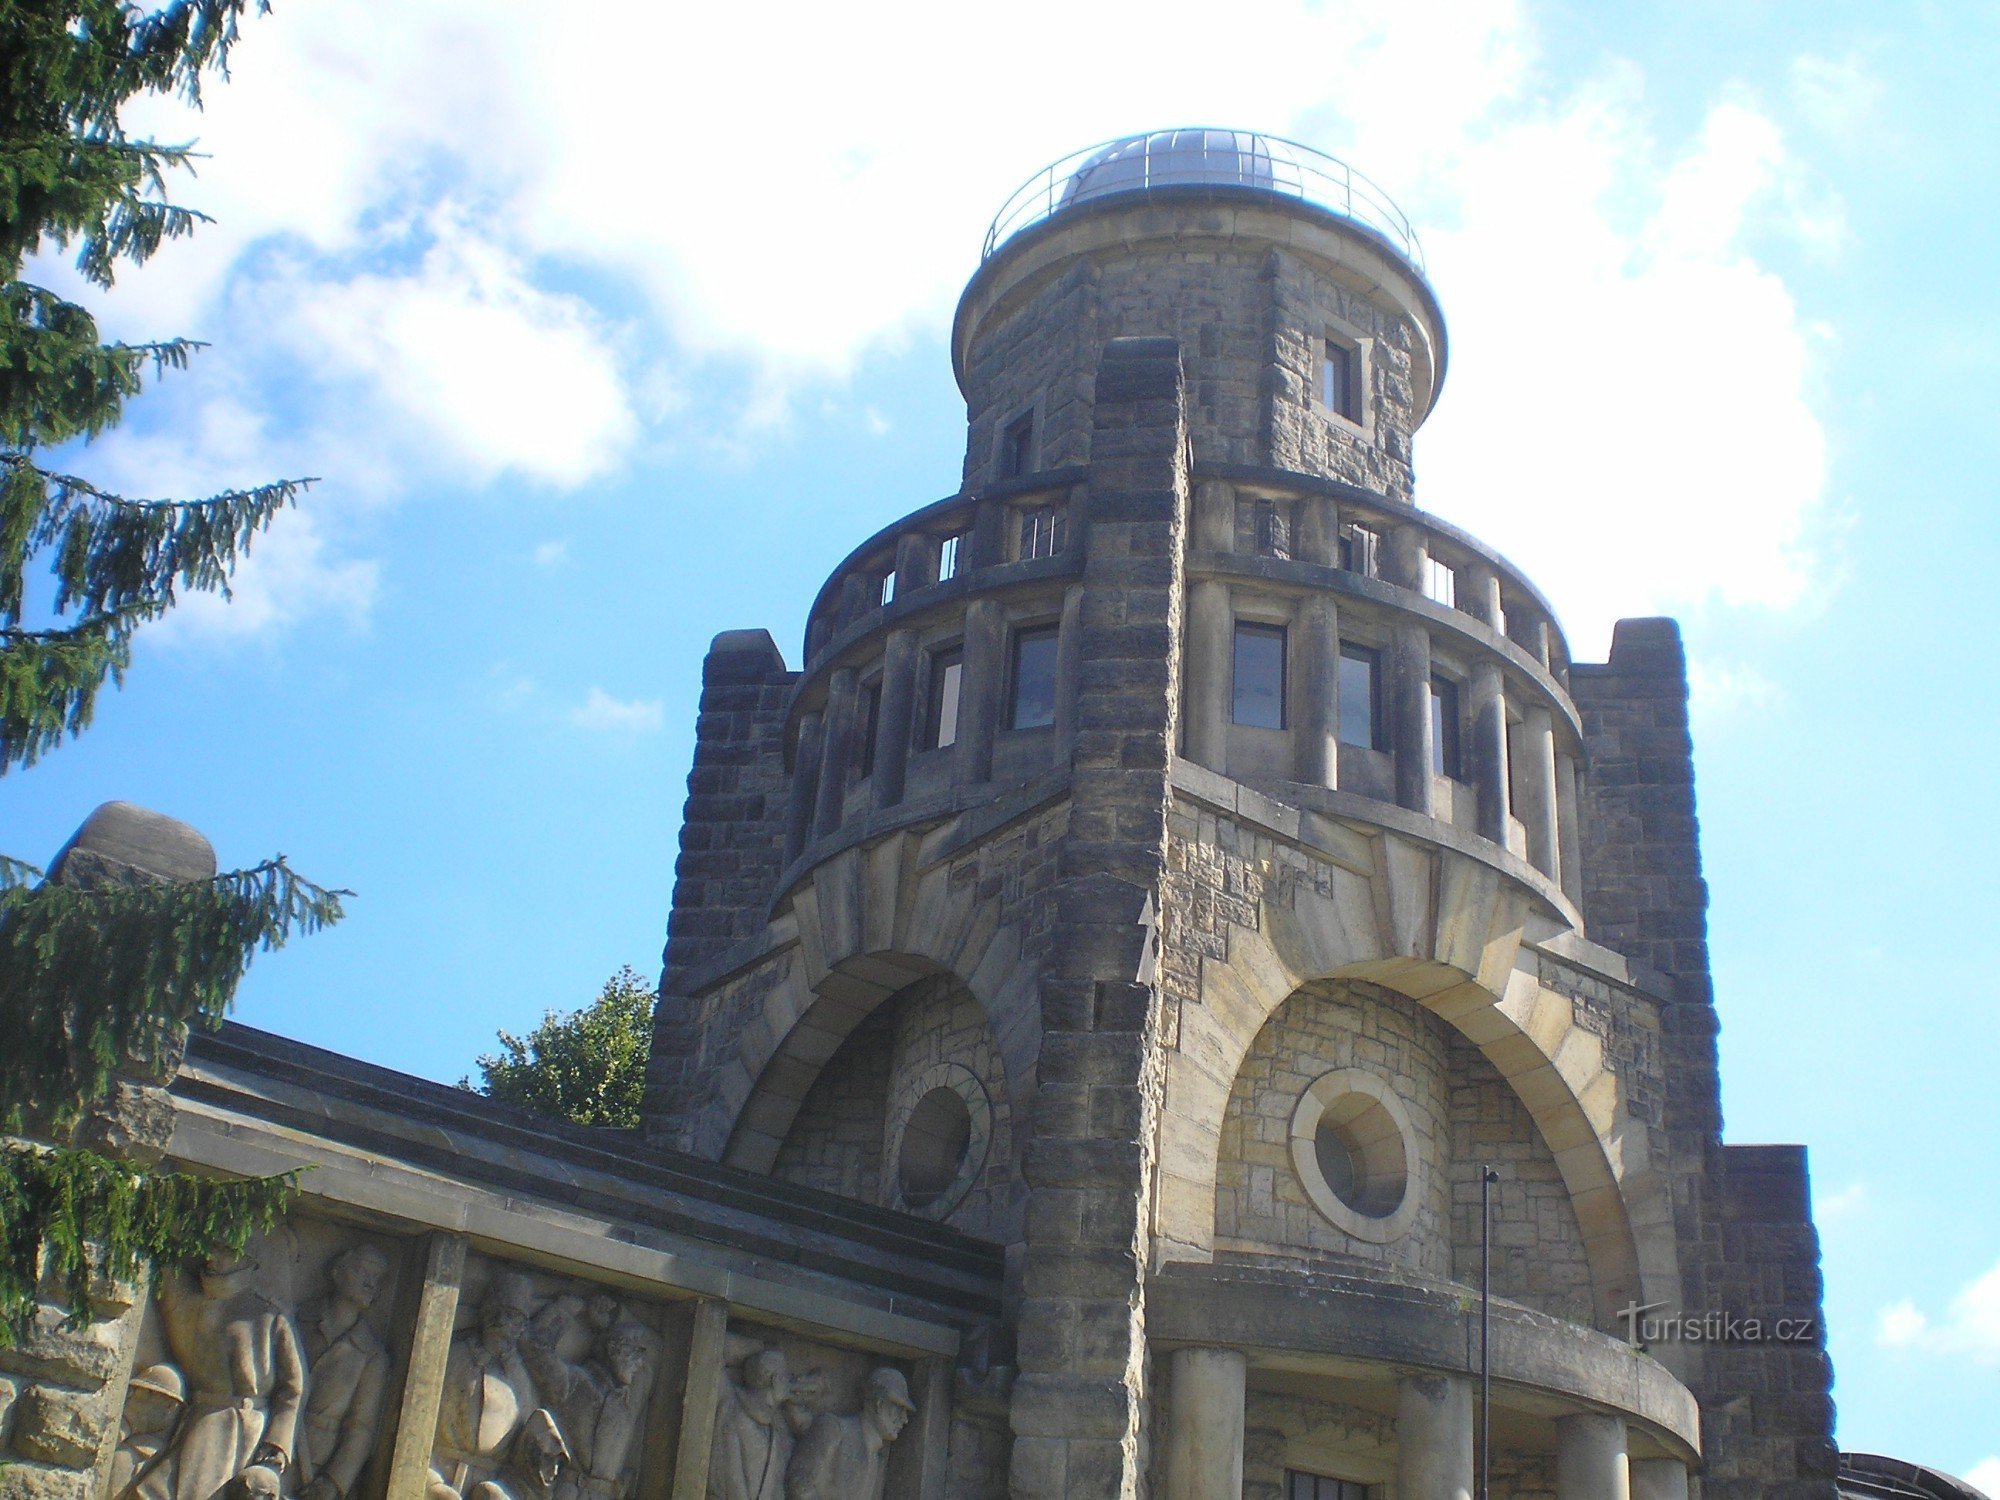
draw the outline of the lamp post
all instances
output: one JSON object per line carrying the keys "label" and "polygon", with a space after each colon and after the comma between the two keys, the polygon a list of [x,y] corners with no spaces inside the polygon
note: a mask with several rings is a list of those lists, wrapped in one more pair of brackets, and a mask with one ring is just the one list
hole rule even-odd
{"label": "lamp post", "polygon": [[1481,1184],[1480,1330],[1480,1459],[1478,1471],[1478,1500],[1489,1500],[1490,1462],[1490,1199],[1491,1189],[1499,1180],[1497,1171],[1490,1165],[1482,1166]]}

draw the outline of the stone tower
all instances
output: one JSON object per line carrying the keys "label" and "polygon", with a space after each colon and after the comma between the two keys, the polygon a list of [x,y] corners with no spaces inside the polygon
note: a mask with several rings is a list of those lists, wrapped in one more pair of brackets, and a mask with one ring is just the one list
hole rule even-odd
{"label": "stone tower", "polygon": [[[969,414],[962,487],[862,542],[814,601],[799,671],[761,630],[724,632],[708,655],[648,1095],[648,1134],[694,1156],[945,1224],[1005,1251],[1004,1315],[959,1354],[945,1493],[964,1496],[1464,1500],[1484,1440],[1496,1497],[1834,1496],[1831,1388],[1802,1150],[1723,1145],[1682,651],[1671,621],[1623,621],[1606,664],[1573,663],[1549,602],[1490,546],[1417,508],[1411,445],[1445,380],[1447,332],[1408,222],[1365,178],[1304,148],[1247,133],[1187,130],[1129,138],[1050,167],[1004,209],[957,311],[951,353]],[[1490,1432],[1478,1430],[1482,1178],[1491,1166]]]}

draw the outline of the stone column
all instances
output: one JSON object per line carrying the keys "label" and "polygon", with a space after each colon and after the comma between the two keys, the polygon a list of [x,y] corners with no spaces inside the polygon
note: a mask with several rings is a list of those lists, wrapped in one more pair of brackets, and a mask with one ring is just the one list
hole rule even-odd
{"label": "stone column", "polygon": [[815,804],[814,834],[821,838],[834,832],[842,822],[849,772],[853,763],[858,674],[853,667],[841,667],[831,674],[824,720],[822,751]]}
{"label": "stone column", "polygon": [[902,801],[911,742],[919,654],[916,631],[908,629],[891,630],[886,641],[875,738],[872,753],[871,797],[876,808],[893,807]]}
{"label": "stone column", "polygon": [[802,716],[793,762],[792,782],[787,821],[786,852],[787,862],[798,857],[809,840],[814,826],[815,804],[822,751],[822,714],[816,711]]}
{"label": "stone column", "polygon": [[951,1398],[953,1375],[952,1360],[935,1358],[919,1361],[909,1385],[917,1408],[889,1452],[886,1500],[946,1500],[950,1474],[949,1441],[952,1422]]}
{"label": "stone column", "polygon": [[1508,748],[1508,728],[1503,674],[1497,664],[1481,661],[1473,670],[1470,683],[1472,719],[1471,764],[1477,797],[1478,830],[1482,837],[1505,847],[1510,815]]}
{"label": "stone column", "polygon": [[1595,1413],[1581,1413],[1557,1420],[1557,1500],[1630,1500],[1625,1425],[1618,1417]]}
{"label": "stone column", "polygon": [[1496,631],[1501,629],[1503,617],[1500,580],[1495,569],[1487,563],[1474,561],[1461,571],[1457,586],[1457,606],[1465,613]]}
{"label": "stone column", "polygon": [[1188,590],[1188,624],[1185,692],[1188,720],[1186,739],[1188,758],[1216,771],[1226,773],[1228,734],[1231,712],[1231,683],[1234,623],[1229,587],[1218,580],[1206,579],[1194,582]]}
{"label": "stone column", "polygon": [[940,539],[920,530],[903,535],[899,540],[896,553],[897,597],[937,582],[941,547]]}
{"label": "stone column", "polygon": [[1517,815],[1526,829],[1528,862],[1552,878],[1560,880],[1560,856],[1557,829],[1556,773],[1552,714],[1546,707],[1534,704],[1526,709],[1515,737]]}
{"label": "stone column", "polygon": [[677,1439],[671,1500],[706,1500],[716,1414],[723,1379],[728,1378],[725,1368],[728,1312],[727,1304],[719,1299],[700,1298],[693,1310],[679,1434]]}
{"label": "stone column", "polygon": [[1421,622],[1400,621],[1392,627],[1388,661],[1388,713],[1395,772],[1397,804],[1427,817],[1433,815],[1432,763],[1433,759],[1430,693],[1431,659],[1428,631]]}
{"label": "stone column", "polygon": [[840,590],[837,623],[839,629],[845,629],[880,605],[877,583],[859,570],[843,578]]}
{"label": "stone column", "polygon": [[1681,1461],[1669,1458],[1628,1460],[1630,1500],[1689,1500],[1688,1469]]}
{"label": "stone column", "polygon": [[[1388,672],[1388,713],[1398,804],[1428,817],[1433,814],[1430,688],[1431,664],[1428,629],[1419,621],[1399,620],[1392,628],[1386,665]],[[1385,581],[1420,594],[1428,548],[1424,529],[1412,523],[1395,527],[1388,536],[1381,565]]]}
{"label": "stone column", "polygon": [[956,767],[960,784],[982,784],[992,780],[994,748],[1006,675],[1004,622],[998,600],[982,598],[971,601],[966,612],[957,725]]}
{"label": "stone column", "polygon": [[1399,1382],[1396,1431],[1398,1452],[1397,1500],[1471,1500],[1474,1474],[1473,1445],[1473,1392],[1470,1378],[1452,1375],[1407,1376]]}
{"label": "stone column", "polygon": [[1215,481],[1206,481],[1196,486],[1191,525],[1192,550],[1203,553],[1228,554],[1235,551],[1236,499],[1234,487]]}
{"label": "stone column", "polygon": [[1314,594],[1300,601],[1295,613],[1294,632],[1297,641],[1299,701],[1294,723],[1295,776],[1302,783],[1330,788],[1338,786],[1340,643],[1338,609],[1332,594]]}
{"label": "stone column", "polygon": [[387,1500],[422,1500],[429,1484],[429,1466],[435,1442],[444,1381],[466,1260],[468,1241],[462,1236],[437,1232],[430,1238],[386,1484]]}
{"label": "stone column", "polygon": [[976,505],[972,526],[962,546],[961,572],[994,566],[1007,560],[1007,539],[1004,534],[1009,509],[1000,501],[983,500]]}
{"label": "stone column", "polygon": [[1081,611],[1083,592],[1080,586],[1072,586],[1065,592],[1058,633],[1056,701],[1053,732],[1055,762],[1060,765],[1068,762],[1075,733],[1077,696],[1081,672]]}
{"label": "stone column", "polygon": [[1578,801],[1577,767],[1575,757],[1559,752],[1555,757],[1557,822],[1561,888],[1571,901],[1581,907],[1583,900]]}
{"label": "stone column", "polygon": [[1293,555],[1300,561],[1328,567],[1339,567],[1339,516],[1337,502],[1330,496],[1306,496],[1298,502],[1298,530]]}
{"label": "stone column", "polygon": [[1246,1357],[1238,1350],[1219,1348],[1186,1348],[1172,1352],[1167,1440],[1166,1500],[1211,1500],[1242,1495],[1243,1481]]}

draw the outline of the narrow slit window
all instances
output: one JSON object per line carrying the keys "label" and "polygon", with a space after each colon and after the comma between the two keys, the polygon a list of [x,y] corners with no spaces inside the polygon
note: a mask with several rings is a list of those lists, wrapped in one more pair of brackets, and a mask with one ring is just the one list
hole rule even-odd
{"label": "narrow slit window", "polygon": [[1378,568],[1379,534],[1361,525],[1348,525],[1341,528],[1339,538],[1340,568],[1365,576],[1377,576]]}
{"label": "narrow slit window", "polygon": [[1035,428],[1033,412],[1023,414],[1007,425],[1002,434],[999,478],[1011,478],[1030,473],[1034,466],[1034,450]]}
{"label": "narrow slit window", "polygon": [[861,692],[860,733],[858,751],[858,774],[862,779],[871,776],[874,766],[876,741],[880,719],[881,686],[878,680],[863,685]]}
{"label": "narrow slit window", "polygon": [[878,603],[885,606],[896,598],[897,574],[892,568],[881,577],[878,588]]}
{"label": "narrow slit window", "polygon": [[1289,507],[1282,507],[1272,501],[1259,501],[1254,514],[1257,551],[1263,555],[1289,560],[1291,555]]}
{"label": "narrow slit window", "polygon": [[1232,689],[1233,699],[1232,719],[1235,724],[1282,730],[1285,725],[1286,627],[1239,620],[1235,627]]}
{"label": "narrow slit window", "polygon": [[1019,631],[1015,636],[1012,657],[1010,727],[1017,729],[1044,727],[1054,724],[1057,678],[1058,632],[1054,626]]}
{"label": "narrow slit window", "polygon": [[1433,774],[1462,780],[1459,688],[1455,682],[1440,676],[1433,676],[1430,686],[1430,707]]}
{"label": "narrow slit window", "polygon": [[928,712],[927,716],[928,744],[930,748],[944,748],[955,744],[957,738],[963,667],[962,648],[954,647],[933,654],[930,662]]}
{"label": "narrow slit window", "polygon": [[1354,423],[1361,420],[1359,357],[1359,349],[1329,334],[1324,341],[1321,365],[1320,393],[1322,404],[1331,411]]}
{"label": "narrow slit window", "polygon": [[964,534],[954,534],[943,539],[940,546],[938,581],[943,581],[956,577],[960,569],[961,548]]}
{"label": "narrow slit window", "polygon": [[1385,748],[1381,741],[1383,722],[1380,700],[1381,678],[1379,653],[1371,648],[1342,643],[1339,666],[1339,738],[1342,743],[1373,749]]}
{"label": "narrow slit window", "polygon": [[1056,556],[1062,549],[1066,538],[1066,506],[1054,505],[1021,510],[1019,558],[1023,560]]}

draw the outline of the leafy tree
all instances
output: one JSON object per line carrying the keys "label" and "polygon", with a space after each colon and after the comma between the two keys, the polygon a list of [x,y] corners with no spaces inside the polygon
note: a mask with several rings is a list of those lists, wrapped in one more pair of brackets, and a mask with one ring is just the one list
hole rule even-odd
{"label": "leafy tree", "polygon": [[[606,982],[596,1002],[570,1014],[548,1010],[539,1026],[523,1040],[503,1030],[497,1033],[503,1053],[483,1055],[476,1060],[484,1079],[476,1091],[505,1102],[584,1125],[637,1128],[650,1042],[650,1023],[655,996],[653,985],[627,964]],[[474,1089],[469,1079],[461,1079],[460,1087]]]}
{"label": "leafy tree", "polygon": [[[105,342],[87,308],[23,277],[37,251],[70,250],[87,282],[108,290],[118,265],[139,263],[203,219],[165,197],[167,176],[190,163],[190,149],[127,136],[119,112],[135,96],[172,94],[198,106],[204,76],[223,73],[249,0],[176,0],[147,9],[117,0],[0,0],[0,570],[0,775],[21,769],[87,726],[101,685],[122,679],[135,629],[173,606],[180,590],[221,590],[249,543],[310,481],[283,481],[190,502],[126,498],[48,464],[51,449],[74,454],[115,425],[147,376],[183,367],[196,346],[183,338],[140,344]],[[281,858],[209,881],[86,888],[29,882],[39,871],[0,857],[0,1124],[16,1137],[0,1144],[0,1345],[20,1335],[35,1316],[38,1290],[63,1304],[72,1322],[88,1317],[91,1275],[125,1276],[225,1240],[239,1247],[283,1205],[288,1179],[222,1183],[111,1160],[71,1144],[76,1122],[112,1091],[120,1069],[170,1068],[187,1025],[218,1026],[251,955],[340,918],[339,896],[297,876]]]}

